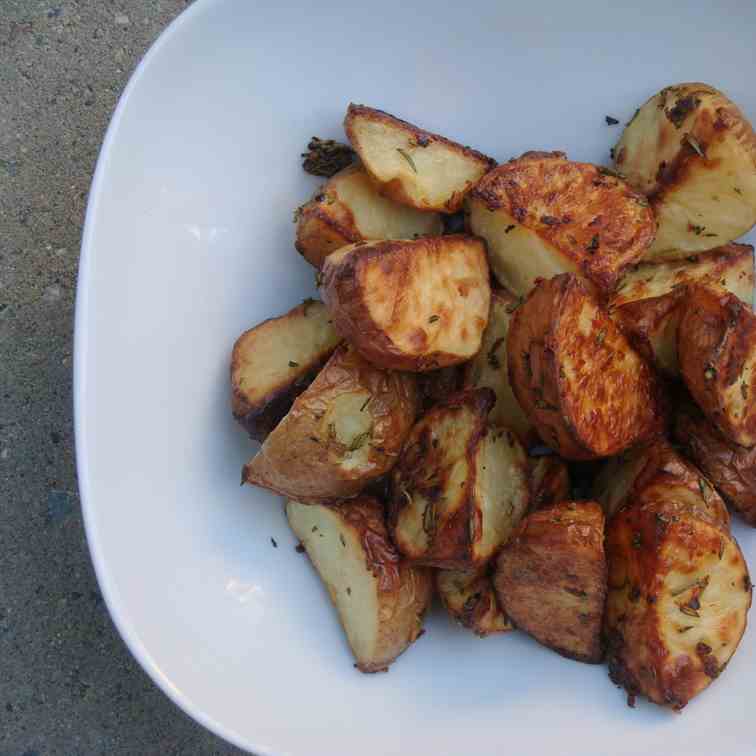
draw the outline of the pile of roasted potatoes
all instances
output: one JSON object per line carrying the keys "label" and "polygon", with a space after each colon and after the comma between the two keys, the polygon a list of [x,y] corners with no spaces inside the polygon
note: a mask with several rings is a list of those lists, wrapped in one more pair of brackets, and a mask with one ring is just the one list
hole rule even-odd
{"label": "pile of roasted potatoes", "polygon": [[592,664],[607,660],[612,681],[660,705],[679,710],[723,672],[744,634],[752,590],[748,568],[730,528],[730,511],[756,527],[756,328],[753,248],[734,241],[756,224],[756,136],[747,118],[723,93],[703,83],[667,86],[639,108],[612,151],[613,168],[571,161],[563,152],[531,151],[504,163],[368,106],[350,105],[343,123],[349,145],[313,138],[304,167],[328,179],[295,214],[297,251],[314,267],[322,301],[310,300],[241,334],[231,356],[232,413],[261,448],[243,468],[243,481],[285,496],[288,522],[330,593],[360,671],[382,672],[423,633],[423,618],[435,593],[451,617],[480,637],[519,629],[565,657]]}

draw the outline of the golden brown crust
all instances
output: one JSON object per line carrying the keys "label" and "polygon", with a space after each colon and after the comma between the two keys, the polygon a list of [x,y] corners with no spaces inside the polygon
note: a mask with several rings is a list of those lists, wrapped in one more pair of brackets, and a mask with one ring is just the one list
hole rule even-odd
{"label": "golden brown crust", "polygon": [[[446,213],[453,213],[460,210],[465,196],[474,183],[497,163],[494,160],[473,149],[462,145],[437,134],[425,130],[383,111],[366,106],[352,103],[348,108],[344,123],[345,132],[350,142],[373,174],[374,178],[379,181],[382,193],[398,202],[426,210],[435,210]],[[383,124],[393,132],[400,132],[407,142],[404,152],[405,158],[417,173],[417,168],[413,155],[416,149],[421,150],[441,146],[451,154],[461,156],[468,165],[475,168],[471,179],[456,187],[442,204],[434,204],[419,200],[415,193],[408,190],[406,182],[397,177],[387,182],[380,182],[380,176],[376,175],[372,162],[365,153],[357,124],[364,121]]]}
{"label": "golden brown crust", "polygon": [[691,405],[685,405],[677,410],[674,429],[675,438],[682,446],[685,453],[700,467],[727,502],[749,525],[756,527],[756,447],[748,448],[740,446],[725,438],[710,421],[705,418],[698,408]]}
{"label": "golden brown crust", "polygon": [[570,481],[568,468],[564,460],[555,455],[529,458],[531,500],[530,507],[530,512],[550,507],[568,500],[570,495]]}
{"label": "golden brown crust", "polygon": [[678,353],[682,375],[691,394],[704,413],[725,436],[737,444],[748,447],[756,445],[756,321],[756,315],[739,299],[731,293],[701,285],[690,288],[682,309],[678,334]]}
{"label": "golden brown crust", "polygon": [[355,496],[370,482],[385,474],[394,464],[417,413],[417,398],[413,376],[378,369],[364,360],[353,348],[343,344],[334,354],[312,384],[297,398],[288,414],[268,437],[257,455],[244,468],[242,480],[303,501],[324,502]]}
{"label": "golden brown crust", "polygon": [[356,226],[353,214],[349,208],[326,191],[319,191],[310,201],[301,207],[298,213],[297,232],[295,243],[296,250],[313,266],[320,268],[328,255],[342,246],[363,240]]}
{"label": "golden brown crust", "polygon": [[544,441],[566,459],[591,459],[614,455],[633,444],[660,432],[663,413],[660,387],[647,363],[632,350],[627,340],[582,281],[576,275],[562,274],[539,284],[517,311],[508,338],[509,379],[517,399]]}
{"label": "golden brown crust", "polygon": [[608,524],[606,546],[609,563],[609,588],[605,618],[610,676],[632,695],[643,694],[656,703],[679,709],[718,676],[736,649],[745,627],[746,615],[751,602],[751,586],[748,571],[737,543],[727,533],[690,513],[680,512],[671,516],[660,500],[638,501],[620,511]]}
{"label": "golden brown crust", "polygon": [[594,165],[568,161],[563,152],[549,153],[529,153],[500,166],[485,176],[472,191],[471,198],[484,202],[489,211],[503,210],[519,224],[532,230],[549,245],[557,249],[603,291],[612,291],[625,269],[640,259],[652,241],[656,230],[655,220],[645,197],[612,173]]}
{"label": "golden brown crust", "polygon": [[489,314],[490,286],[484,245],[481,240],[461,235],[449,235],[414,240],[378,241],[344,248],[327,259],[323,268],[321,291],[332,315],[336,329],[346,338],[371,362],[381,367],[416,372],[425,372],[464,362],[478,351]]}
{"label": "golden brown crust", "polygon": [[498,558],[494,582],[496,591],[502,606],[515,625],[531,635],[542,644],[569,658],[590,663],[599,663],[603,655],[601,629],[606,591],[606,563],[604,553],[604,518],[600,506],[594,502],[562,502],[556,505],[530,514],[521,524]]}

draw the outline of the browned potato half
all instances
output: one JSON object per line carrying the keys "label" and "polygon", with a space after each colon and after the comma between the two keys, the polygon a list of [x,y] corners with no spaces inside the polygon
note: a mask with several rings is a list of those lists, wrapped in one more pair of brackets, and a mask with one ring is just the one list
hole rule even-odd
{"label": "browned potato half", "polygon": [[341,345],[312,383],[295,401],[290,411],[269,435],[258,452],[244,468],[242,481],[267,488],[277,493],[306,502],[327,502],[356,495],[369,483],[386,473],[396,462],[404,441],[416,417],[417,406],[416,389],[413,376],[379,369],[367,362],[351,346]]}
{"label": "browned potato half", "polygon": [[650,367],[633,351],[625,337],[581,280],[573,274],[563,274],[538,284],[526,301],[517,309],[508,336],[508,357],[509,377],[515,396],[543,440],[564,458],[580,460],[614,455],[658,430],[660,403],[659,389]]}
{"label": "browned potato half", "polygon": [[330,595],[356,660],[355,666],[362,672],[382,672],[422,634],[423,618],[432,598],[433,578],[430,570],[409,566],[400,556],[389,540],[385,525],[383,504],[371,497],[363,496],[335,506],[305,504],[290,500],[286,507],[287,518],[294,533],[301,542]]}
{"label": "browned potato half", "polygon": [[436,570],[436,589],[448,614],[463,626],[471,630],[481,638],[492,634],[507,632],[514,629],[507,616],[501,608],[495,593],[489,565],[482,568],[466,570]]}
{"label": "browned potato half", "polygon": [[438,403],[455,393],[460,389],[462,366],[451,366],[442,369],[417,374],[417,384],[420,409],[423,413],[430,409]]}
{"label": "browned potato half", "polygon": [[616,166],[633,186],[647,194],[658,221],[656,238],[646,254],[648,258],[682,258],[734,240],[749,230],[756,221],[756,139],[751,124],[735,104],[714,88],[702,83],[686,83],[667,87],[646,102],[627,126],[613,152]]}
{"label": "browned potato half", "polygon": [[398,463],[392,473],[392,495],[390,503],[389,525],[393,540],[400,552],[416,563],[451,569],[467,569],[485,564],[508,538],[528,507],[529,494],[526,456],[514,434],[506,429],[487,425],[487,417],[494,402],[494,394],[489,388],[460,392],[433,408],[412,429]]}
{"label": "browned potato half", "polygon": [[562,502],[554,506],[534,512],[527,516],[498,557],[494,579],[495,590],[502,606],[516,627],[525,631],[541,643],[568,658],[590,663],[599,663],[603,655],[601,640],[602,618],[606,593],[606,563],[604,553],[604,517],[599,505],[594,502]]}
{"label": "browned potato half", "polygon": [[751,603],[751,584],[747,567],[737,543],[728,533],[691,513],[680,510],[673,516],[668,513],[664,499],[644,499],[619,511],[608,524],[606,544],[609,573],[605,626],[610,675],[614,682],[625,687],[632,698],[640,693],[656,703],[680,709],[720,674],[736,649],[746,626],[746,616]]}
{"label": "browned potato half", "polygon": [[362,165],[356,164],[344,169],[335,175],[315,193],[312,199],[297,211],[296,249],[315,267],[321,267],[326,256],[342,246],[368,239],[399,239],[427,235],[440,235],[444,227],[439,215],[418,210],[397,203],[381,195]]}
{"label": "browned potato half", "polygon": [[535,458],[529,458],[530,484],[530,492],[531,498],[530,511],[543,509],[568,500],[570,495],[570,480],[568,468],[564,460],[554,454]]}
{"label": "browned potato half", "polygon": [[462,234],[401,241],[378,241],[344,247],[329,256],[322,269],[321,290],[337,330],[369,360],[380,367],[417,372],[437,369],[466,361],[478,351],[489,314],[490,286],[484,243],[480,240]]}
{"label": "browned potato half", "polygon": [[688,285],[699,282],[718,284],[733,293],[749,305],[753,302],[754,288],[754,269],[753,246],[739,244],[729,244],[690,259],[641,263],[624,277],[616,292],[608,301],[610,311],[635,348],[666,374],[672,376],[680,375],[677,357],[677,329],[681,304]]}
{"label": "browned potato half", "polygon": [[751,308],[731,293],[701,285],[690,288],[682,306],[677,344],[681,372],[691,394],[704,413],[727,438],[740,445],[750,447],[756,445],[756,326],[756,317]]}
{"label": "browned potato half", "polygon": [[495,391],[496,402],[488,418],[493,423],[505,426],[516,432],[523,443],[532,431],[532,424],[516,399],[509,381],[507,351],[507,338],[514,313],[522,300],[503,290],[492,291],[488,324],[484,332],[480,351],[465,365],[463,384],[465,388],[489,387]]}
{"label": "browned potato half", "polygon": [[321,301],[307,300],[282,316],[267,320],[242,334],[235,343],[232,352],[230,372],[233,414],[254,440],[263,441],[289,410],[294,400],[312,381],[331,355],[341,340],[331,323],[331,317]]}
{"label": "browned potato half", "polygon": [[492,271],[501,284],[518,295],[526,295],[540,278],[550,278],[559,273],[578,273],[588,278],[602,291],[612,291],[624,271],[642,257],[654,237],[656,224],[646,198],[612,173],[594,165],[569,161],[563,153],[530,152],[491,171],[472,191],[469,200],[470,224],[472,232],[486,239]]}
{"label": "browned potato half", "polygon": [[611,519],[619,510],[639,500],[664,500],[667,513],[671,516],[681,509],[694,514],[699,518],[725,531],[729,531],[730,519],[726,506],[709,479],[692,464],[679,455],[666,441],[660,440],[652,444],[636,448],[608,461],[595,479],[594,494],[603,507],[607,520]]}
{"label": "browned potato half", "polygon": [[697,407],[686,405],[677,411],[674,428],[675,438],[682,446],[685,453],[703,470],[726,501],[750,525],[756,527],[756,447],[748,448],[740,446],[725,438],[710,421],[706,419]]}
{"label": "browned potato half", "polygon": [[495,161],[476,151],[440,136],[426,131],[382,111],[361,105],[350,104],[344,122],[345,131],[350,142],[383,194],[400,203],[423,210],[434,210],[446,213],[454,213],[460,209],[464,196],[479,179],[495,165]]}

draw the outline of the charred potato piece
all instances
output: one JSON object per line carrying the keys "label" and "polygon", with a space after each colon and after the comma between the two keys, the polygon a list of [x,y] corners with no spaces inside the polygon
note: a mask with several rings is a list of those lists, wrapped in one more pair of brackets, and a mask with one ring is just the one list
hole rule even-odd
{"label": "charred potato piece", "polygon": [[417,374],[417,382],[420,411],[424,413],[459,390],[461,381],[461,366],[450,366],[439,370],[426,372]]}
{"label": "charred potato piece", "polygon": [[417,406],[416,390],[413,376],[378,369],[366,361],[350,346],[342,345],[336,351],[314,381],[295,401],[290,411],[269,435],[255,457],[244,468],[241,480],[305,502],[327,502],[356,495],[368,484],[388,472],[395,463],[416,416]]}
{"label": "charred potato piece", "polygon": [[605,619],[610,676],[614,682],[625,687],[631,697],[642,694],[655,703],[680,709],[720,674],[736,649],[746,626],[746,616],[751,603],[751,584],[747,567],[736,540],[722,530],[690,513],[667,514],[664,501],[651,499],[637,502],[618,512],[608,524],[606,546],[609,568],[609,586]]}
{"label": "charred potato piece", "polygon": [[445,213],[454,213],[460,209],[465,195],[480,178],[495,165],[495,161],[476,151],[440,136],[426,131],[382,111],[361,105],[350,104],[344,122],[347,137],[382,193],[397,202],[422,210],[433,210]]}
{"label": "charred potato piece", "polygon": [[646,358],[653,361],[656,367],[669,376],[679,376],[679,366],[677,356],[677,331],[681,303],[685,296],[687,285],[702,282],[720,285],[737,296],[750,306],[754,293],[754,269],[753,248],[749,245],[729,244],[686,260],[641,263],[624,277],[617,291],[608,301],[610,311],[635,348]]}
{"label": "charred potato piece", "polygon": [[729,533],[730,519],[726,506],[709,479],[697,468],[678,454],[666,441],[660,440],[652,444],[636,448],[608,461],[596,477],[594,489],[594,495],[604,509],[607,520],[611,519],[619,510],[640,500],[655,500],[665,502],[666,513],[671,516],[683,510]]}
{"label": "charred potato piece", "polygon": [[327,183],[320,187],[311,200],[297,210],[296,248],[305,259],[317,268],[321,267],[326,256],[342,246],[369,239],[398,239],[441,234],[443,227],[440,216],[433,213],[423,212],[397,203],[381,195],[362,165],[351,165],[333,176]]}
{"label": "charred potato piece", "polygon": [[551,455],[534,458],[529,458],[530,480],[530,511],[534,511],[552,506],[569,499],[570,493],[570,480],[568,468],[564,460],[555,455]]}
{"label": "charred potato piece", "polygon": [[682,446],[684,451],[705,473],[728,504],[750,525],[756,527],[756,447],[748,448],[737,445],[723,436],[710,421],[705,418],[698,408],[691,406],[686,406],[678,410],[674,428],[675,438]]}
{"label": "charred potato piece", "polygon": [[328,257],[322,269],[321,290],[337,330],[369,360],[380,367],[417,372],[437,369],[466,361],[478,351],[488,318],[490,299],[490,285],[484,245],[481,240],[459,234],[402,241],[380,241],[344,247]]}
{"label": "charred potato piece", "polygon": [[501,284],[518,295],[526,295],[540,278],[550,278],[559,273],[581,273],[603,291],[611,291],[627,268],[641,259],[654,236],[656,224],[646,198],[612,173],[594,165],[569,161],[563,153],[530,152],[491,171],[472,191],[469,200],[470,225],[473,232],[487,241],[492,271]]}
{"label": "charred potato piece", "polygon": [[617,170],[623,173],[631,184],[648,196],[658,222],[656,238],[646,254],[648,258],[682,258],[734,240],[749,230],[756,221],[756,138],[752,126],[739,108],[723,94],[712,87],[702,83],[685,83],[665,88],[646,102],[627,126],[613,152]]}
{"label": "charred potato piece", "polygon": [[342,339],[331,324],[331,318],[325,306],[319,301],[307,300],[282,316],[267,320],[242,334],[233,347],[230,372],[233,415],[255,440],[263,441],[288,411],[296,397],[309,385]]}
{"label": "charred potato piece", "polygon": [[538,284],[526,301],[517,310],[509,332],[507,345],[509,377],[515,396],[543,440],[564,458],[578,460],[611,456],[656,432],[661,414],[659,387],[649,366],[632,349],[627,340],[584,283],[575,275],[563,274]]}
{"label": "charred potato piece", "polygon": [[501,608],[495,593],[489,565],[480,569],[460,570],[436,570],[436,590],[448,614],[463,626],[471,630],[481,638],[492,634],[507,632],[514,629],[506,614]]}
{"label": "charred potato piece", "polygon": [[382,672],[422,634],[423,618],[432,598],[433,582],[431,571],[407,565],[390,542],[385,526],[383,505],[372,497],[363,496],[336,506],[314,505],[288,501],[286,511],[289,525],[302,544],[329,593],[356,660],[355,666],[362,672]]}
{"label": "charred potato piece", "polygon": [[514,313],[522,300],[503,290],[492,291],[488,324],[483,334],[481,347],[477,354],[465,365],[463,384],[464,388],[490,387],[496,393],[496,403],[488,418],[491,422],[511,428],[524,441],[532,431],[532,424],[516,399],[509,381],[507,351],[507,338]]}
{"label": "charred potato piece", "polygon": [[681,372],[691,394],[704,413],[727,438],[740,445],[750,447],[756,445],[756,329],[756,314],[733,294],[701,285],[690,288],[682,307],[677,342]]}
{"label": "charred potato piece", "polygon": [[433,408],[412,429],[398,463],[392,473],[392,496],[390,504],[389,525],[393,540],[400,552],[415,563],[450,569],[467,569],[485,564],[508,538],[527,508],[529,498],[526,456],[514,434],[503,428],[487,425],[487,418],[494,401],[493,391],[485,388],[460,392]]}
{"label": "charred potato piece", "polygon": [[604,552],[604,517],[599,505],[594,502],[563,502],[549,508],[534,512],[526,517],[498,558],[494,580],[495,589],[501,605],[515,626],[533,636],[536,640],[565,657],[589,663],[599,663],[603,655],[601,640],[602,618],[606,593],[606,564]]}

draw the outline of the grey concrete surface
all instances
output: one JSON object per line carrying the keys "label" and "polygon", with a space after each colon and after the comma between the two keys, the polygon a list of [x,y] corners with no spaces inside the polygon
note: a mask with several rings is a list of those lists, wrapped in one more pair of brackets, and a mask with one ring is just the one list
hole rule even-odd
{"label": "grey concrete surface", "polygon": [[224,754],[242,753],[209,734],[178,710],[146,677],[115,632],[97,588],[84,537],[75,477],[71,390],[73,305],[81,229],[90,181],[101,140],[118,97],[135,65],[159,32],[188,4],[183,0],[0,0],[0,756]]}

